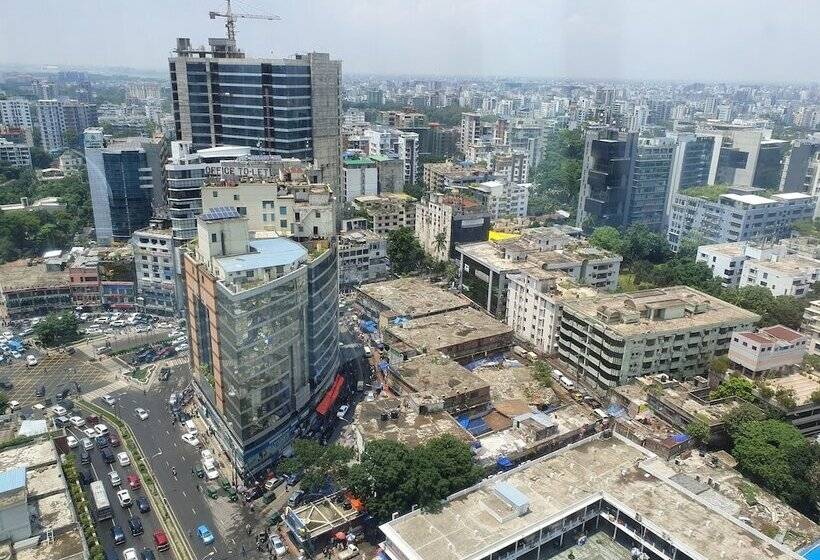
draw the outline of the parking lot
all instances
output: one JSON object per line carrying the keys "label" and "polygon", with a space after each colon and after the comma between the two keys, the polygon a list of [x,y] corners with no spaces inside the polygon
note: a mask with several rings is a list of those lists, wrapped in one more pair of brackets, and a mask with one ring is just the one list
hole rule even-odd
{"label": "parking lot", "polygon": [[[174,558],[172,549],[158,554],[152,539],[154,531],[161,528],[155,517],[153,509],[146,513],[141,513],[136,504],[125,508],[120,505],[117,499],[117,490],[128,489],[133,501],[145,495],[142,489],[133,490],[128,487],[127,476],[131,474],[138,474],[135,465],[120,466],[118,462],[109,465],[104,462],[100,450],[96,445],[89,452],[91,459],[91,465],[81,465],[80,456],[83,443],[73,450],[77,462],[78,472],[84,471],[95,480],[101,480],[104,484],[114,517],[96,524],[97,532],[103,547],[113,558],[121,558],[122,550],[132,547],[136,548],[139,554],[145,547],[151,549],[158,558]],[[118,546],[114,544],[111,529],[114,525],[121,528],[126,537],[126,543]],[[143,526],[143,534],[136,536],[132,535],[128,522],[135,517],[139,518]],[[66,430],[81,442],[85,436],[80,428],[71,427]],[[111,471],[117,472],[121,480],[121,485],[116,487],[111,484],[109,475]],[[89,487],[85,484],[84,488],[89,504],[93,503]],[[125,450],[123,445],[112,449],[115,455]]]}
{"label": "parking lot", "polygon": [[87,356],[80,351],[70,354],[53,350],[44,353],[38,350],[26,349],[24,353],[34,355],[38,361],[37,366],[27,366],[25,360],[18,360],[0,365],[0,378],[5,378],[13,384],[13,388],[6,391],[9,400],[19,401],[24,408],[43,400],[35,396],[36,389],[44,385],[46,390],[45,396],[53,400],[56,393],[65,388],[70,388],[72,394],[76,394],[76,384],[80,385],[80,390],[84,392],[94,390],[112,381],[110,374],[96,362],[90,362]]}

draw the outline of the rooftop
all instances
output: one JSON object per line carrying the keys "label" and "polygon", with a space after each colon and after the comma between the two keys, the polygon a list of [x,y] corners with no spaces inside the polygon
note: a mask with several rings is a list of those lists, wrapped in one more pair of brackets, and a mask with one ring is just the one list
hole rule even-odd
{"label": "rooftop", "polygon": [[417,404],[429,402],[438,402],[457,395],[489,388],[487,383],[453,360],[439,355],[431,354],[424,354],[412,358],[400,364],[399,375],[401,382],[414,392],[407,396]]}
{"label": "rooftop", "polygon": [[[365,401],[357,405],[353,425],[357,435],[357,443],[360,451],[368,441],[379,439],[388,439],[400,442],[411,447],[415,447],[438,435],[449,434],[466,443],[470,443],[472,438],[449,413],[442,411],[422,414],[405,399],[382,397],[370,402]],[[399,411],[396,418],[383,419],[383,414],[390,416],[392,411]]]}
{"label": "rooftop", "polygon": [[477,368],[472,374],[490,385],[491,398],[493,402],[512,400],[522,401],[532,405],[541,405],[550,403],[556,400],[555,392],[535,379],[532,367],[508,367],[502,366],[486,366]]}
{"label": "rooftop", "polygon": [[793,392],[793,396],[797,406],[802,406],[810,403],[812,393],[816,391],[820,390],[820,375],[814,373],[797,372],[781,377],[766,379],[767,384],[775,390],[782,389]]}
{"label": "rooftop", "polygon": [[[671,480],[672,473],[664,461],[615,434],[609,439],[594,437],[494,477],[451,497],[439,513],[427,513],[417,510],[382,525],[389,547],[395,543],[409,559],[436,560],[463,560],[487,557],[492,552],[542,527],[565,517],[577,508],[601,498],[628,514],[640,513],[643,523],[660,535],[666,534],[675,545],[694,559],[755,560],[800,558],[794,553],[722,511]],[[492,486],[499,480],[506,481],[528,499],[528,510],[521,515],[509,514],[509,506],[499,499]]]}
{"label": "rooftop", "polygon": [[567,302],[565,310],[600,324],[606,329],[624,337],[692,330],[708,326],[714,327],[723,325],[734,326],[739,322],[754,323],[761,319],[758,315],[686,286],[673,287],[645,290],[624,294],[601,295],[597,300],[580,300]]}
{"label": "rooftop", "polygon": [[0,473],[0,493],[4,493],[16,490],[26,486],[26,471],[25,467],[15,467]]}
{"label": "rooftop", "polygon": [[756,267],[786,274],[814,273],[815,271],[820,270],[820,260],[796,255],[790,255],[782,257],[778,257],[777,260],[755,260]]}
{"label": "rooftop", "polygon": [[232,273],[278,266],[288,265],[294,262],[307,257],[308,251],[300,244],[283,237],[250,240],[249,244],[253,252],[235,256],[221,257],[215,259],[226,273]]}
{"label": "rooftop", "polygon": [[387,310],[399,316],[418,317],[464,308],[470,305],[469,301],[461,296],[435,286],[424,280],[410,277],[363,285],[356,289],[366,296],[376,301]]}
{"label": "rooftop", "polygon": [[470,342],[476,343],[487,338],[507,335],[512,341],[512,328],[492,318],[480,311],[470,308],[464,308],[453,311],[410,320],[403,327],[394,325],[389,326],[387,331],[404,343],[423,352],[441,351],[446,352],[448,348]]}
{"label": "rooftop", "polygon": [[[9,290],[31,288],[65,286],[69,286],[69,274],[65,271],[47,271],[45,263],[36,260],[21,259],[0,265],[0,290],[4,291]],[[29,262],[34,263],[29,266]]]}

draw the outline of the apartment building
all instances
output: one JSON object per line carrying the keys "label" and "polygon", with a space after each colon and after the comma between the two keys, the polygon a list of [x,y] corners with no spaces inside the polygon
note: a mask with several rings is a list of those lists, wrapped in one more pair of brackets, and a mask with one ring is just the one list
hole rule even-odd
{"label": "apartment building", "polygon": [[32,164],[30,147],[25,144],[14,143],[0,137],[0,163],[6,164],[12,167],[25,168],[31,168]]}
{"label": "apartment building", "polygon": [[666,239],[676,252],[682,240],[691,235],[699,237],[711,243],[722,243],[753,240],[758,241],[775,241],[790,236],[794,222],[813,218],[816,197],[801,193],[780,193],[762,197],[760,189],[737,187],[723,187],[713,186],[686,190],[673,195]]}
{"label": "apartment building", "polygon": [[384,279],[389,275],[390,263],[387,253],[387,242],[385,237],[368,230],[355,230],[339,234],[339,281],[341,286],[352,286]]}
{"label": "apartment building", "polygon": [[338,302],[338,273],[336,248],[326,241],[305,246],[283,237],[251,239],[247,221],[232,207],[211,208],[198,217],[198,242],[188,246],[183,257],[191,366],[202,415],[224,448],[231,451],[229,459],[242,477],[257,476],[269,470],[299,433],[306,433],[317,426],[316,406],[333,383],[339,366],[337,306]]}
{"label": "apartment building", "polygon": [[280,168],[279,176],[261,180],[249,178],[207,181],[202,187],[202,205],[204,213],[219,207],[230,207],[235,209],[239,215],[247,219],[249,230],[257,232],[271,232],[299,240],[328,239],[335,234],[334,198],[328,184],[312,182],[317,177],[301,167]]}
{"label": "apartment building", "polygon": [[484,164],[459,164],[448,161],[439,163],[428,163],[424,164],[423,178],[424,184],[428,191],[443,191],[448,189],[496,179],[495,175]]}
{"label": "apartment building", "polygon": [[561,357],[578,375],[591,383],[606,387],[628,383],[630,379],[658,373],[665,373],[677,379],[705,374],[711,359],[716,356],[726,354],[734,331],[748,331],[760,320],[760,316],[688,287],[678,286],[598,297],[594,300],[580,300],[565,304],[559,329],[558,350]]}
{"label": "apartment building", "polygon": [[527,183],[529,179],[529,172],[531,159],[527,151],[520,149],[511,149],[507,151],[496,151],[492,154],[491,163],[494,174],[513,183]]}
{"label": "apartment building", "polygon": [[416,199],[405,194],[395,194],[390,193],[380,196],[364,196],[356,197],[353,201],[353,206],[367,215],[367,227],[378,235],[384,235],[391,231],[405,227],[415,230],[416,214]]}
{"label": "apartment building", "polygon": [[798,297],[806,296],[818,280],[820,272],[820,260],[805,257],[797,255],[773,255],[767,260],[749,260],[744,263],[739,284],[741,288],[747,286],[758,286],[767,288],[776,296],[784,295]]}
{"label": "apartment building", "polygon": [[360,196],[374,196],[379,193],[378,184],[378,169],[375,161],[367,157],[350,157],[342,159],[342,169],[343,195],[345,203],[352,203],[353,199]]}
{"label": "apartment building", "polygon": [[467,148],[480,140],[482,135],[481,116],[479,113],[462,113],[460,143],[459,145],[462,152],[466,152]]}
{"label": "apartment building", "polygon": [[621,256],[591,246],[580,238],[580,229],[568,227],[526,228],[519,239],[462,244],[456,247],[459,264],[459,287],[465,295],[493,316],[503,319],[508,316],[507,303],[510,292],[509,277],[526,269],[533,271],[538,268],[546,273],[559,273],[569,280],[600,290],[613,291],[617,288]]}
{"label": "apartment building", "polygon": [[811,338],[808,351],[814,355],[820,355],[820,300],[815,300],[810,302],[804,312],[803,319],[801,325],[801,331]]}
{"label": "apartment building", "polygon": [[29,100],[17,98],[18,99],[0,99],[0,123],[11,128],[24,128],[29,130],[33,129],[34,121],[32,117],[31,106]]}
{"label": "apartment building", "polygon": [[403,184],[413,184],[419,179],[419,165],[418,161],[420,149],[419,142],[419,135],[414,132],[407,132],[394,128],[381,125],[372,125],[362,133],[368,142],[366,154],[370,156],[378,155],[394,157],[402,161],[404,168]]}
{"label": "apartment building", "polygon": [[783,325],[777,325],[763,328],[755,332],[734,332],[729,349],[728,358],[746,373],[754,375],[766,372],[780,371],[789,366],[794,366],[801,363],[809,347],[810,338]]}
{"label": "apartment building", "polygon": [[159,315],[172,316],[182,309],[184,304],[181,279],[175,272],[179,269],[177,252],[174,248],[173,235],[169,219],[152,219],[147,228],[135,231],[130,240],[134,253],[136,300],[137,308],[142,312]]}
{"label": "apartment building", "polygon": [[457,258],[456,248],[457,244],[485,241],[489,238],[490,216],[477,201],[462,196],[430,192],[416,206],[416,224],[415,233],[426,253],[438,261],[446,261],[452,258]]}
{"label": "apartment building", "polygon": [[58,151],[64,147],[64,136],[66,129],[65,115],[63,111],[61,102],[55,99],[41,99],[36,102],[37,126],[40,131],[42,147],[48,152]]}
{"label": "apartment building", "polygon": [[532,183],[517,183],[506,180],[492,180],[469,186],[469,192],[477,198],[494,220],[502,218],[523,218],[527,216],[529,196],[532,187]]}

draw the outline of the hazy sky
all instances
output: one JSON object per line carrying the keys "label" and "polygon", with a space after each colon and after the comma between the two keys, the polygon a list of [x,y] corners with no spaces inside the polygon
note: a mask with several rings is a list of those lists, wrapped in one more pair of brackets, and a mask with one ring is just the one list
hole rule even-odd
{"label": "hazy sky", "polygon": [[[343,61],[343,71],[380,74],[438,74],[739,81],[820,81],[820,0],[717,0],[235,0],[235,11],[274,13],[283,17],[279,22],[239,20],[237,37],[240,45],[249,55],[280,56],[313,50],[327,52]],[[204,44],[208,37],[224,35],[224,20],[209,20],[207,11],[225,7],[221,0],[0,0],[0,63],[124,66],[162,71],[177,36],[190,37],[195,45]]]}

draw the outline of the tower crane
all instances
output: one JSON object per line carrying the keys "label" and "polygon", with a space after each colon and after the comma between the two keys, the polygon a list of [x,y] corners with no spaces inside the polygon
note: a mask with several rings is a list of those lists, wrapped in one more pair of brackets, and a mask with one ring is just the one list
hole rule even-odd
{"label": "tower crane", "polygon": [[235,41],[235,24],[237,19],[256,19],[273,21],[282,20],[279,16],[273,15],[269,15],[242,13],[237,13],[232,11],[231,0],[226,0],[226,9],[224,13],[220,12],[210,11],[209,14],[210,19],[215,19],[219,17],[225,18],[226,22],[227,38],[232,41]]}

